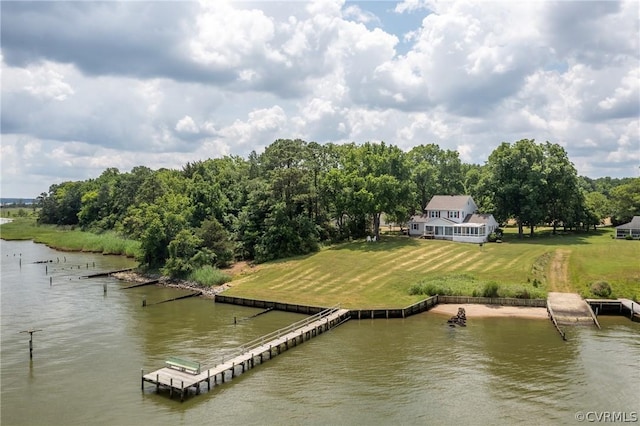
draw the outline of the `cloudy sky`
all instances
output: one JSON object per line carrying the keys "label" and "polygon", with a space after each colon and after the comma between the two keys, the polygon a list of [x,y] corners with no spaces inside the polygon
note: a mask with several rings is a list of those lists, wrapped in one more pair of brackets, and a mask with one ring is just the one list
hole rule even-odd
{"label": "cloudy sky", "polygon": [[135,166],[181,168],[186,162],[232,154],[246,156],[253,150],[260,152],[277,138],[301,138],[311,142],[384,141],[407,150],[418,144],[434,143],[459,152],[462,161],[483,164],[497,144],[527,138],[562,144],[582,176],[639,177],[640,167],[640,2],[632,1],[485,2],[476,1],[229,1],[218,0],[207,2],[23,2],[1,1],[1,197],[35,197],[54,183],[98,177],[105,168],[114,167],[125,173]]}

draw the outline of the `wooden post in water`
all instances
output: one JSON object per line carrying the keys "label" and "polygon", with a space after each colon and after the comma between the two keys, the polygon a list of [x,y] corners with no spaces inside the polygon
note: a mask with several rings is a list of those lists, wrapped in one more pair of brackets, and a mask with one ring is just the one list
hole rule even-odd
{"label": "wooden post in water", "polygon": [[103,285],[103,294],[106,295],[107,293],[107,285],[105,282]]}
{"label": "wooden post in water", "polygon": [[43,330],[41,329],[30,329],[28,330],[20,331],[20,333],[28,333],[30,334],[29,347],[29,354],[31,360],[33,357],[33,333],[38,332]]}
{"label": "wooden post in water", "polygon": [[50,286],[52,286],[52,278],[51,276],[49,282],[50,280]]}
{"label": "wooden post in water", "polygon": [[145,369],[141,368],[141,391],[144,391],[144,370]]}
{"label": "wooden post in water", "polygon": [[145,295],[142,301],[142,307],[146,307],[147,303],[146,302],[146,297]]}

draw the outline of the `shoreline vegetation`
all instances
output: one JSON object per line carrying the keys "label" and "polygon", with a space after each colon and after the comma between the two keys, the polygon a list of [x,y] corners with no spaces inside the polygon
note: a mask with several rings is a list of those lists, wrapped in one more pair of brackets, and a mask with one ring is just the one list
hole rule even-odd
{"label": "shoreline vegetation", "polygon": [[[253,265],[240,261],[231,268],[218,270],[230,276],[232,281],[222,285],[203,285],[191,280],[177,280],[140,270],[135,274],[121,275],[117,278],[135,282],[161,278],[161,285],[201,291],[206,298],[221,292],[232,296],[307,305],[341,305],[348,309],[403,308],[434,294],[499,297],[544,298],[549,290],[576,292],[585,297],[600,297],[591,293],[593,283],[607,281],[612,291],[609,297],[625,297],[636,300],[640,297],[640,272],[637,267],[637,260],[640,256],[640,243],[612,239],[614,228],[602,229],[595,233],[575,233],[553,236],[541,229],[534,238],[518,240],[513,229],[506,228],[503,244],[492,243],[482,246],[438,240],[420,240],[404,236],[386,235],[377,244],[358,240],[324,247],[317,253]],[[37,225],[34,218],[14,218],[13,222],[0,225],[0,238],[8,240],[32,240],[63,251],[86,251],[135,257],[139,242],[122,239],[112,232],[96,234],[46,225]],[[482,315],[496,313],[494,306]],[[475,316],[475,307],[468,311]]]}
{"label": "shoreline vegetation", "polygon": [[53,225],[43,225],[37,223],[35,217],[15,217],[9,222],[3,223],[0,227],[0,238],[7,240],[32,240],[36,243],[42,243],[53,249],[72,252],[77,251],[99,253],[111,255],[122,255],[127,257],[134,258],[140,253],[140,242],[120,237],[114,232],[110,231],[99,234],[85,232],[70,226],[61,227]]}

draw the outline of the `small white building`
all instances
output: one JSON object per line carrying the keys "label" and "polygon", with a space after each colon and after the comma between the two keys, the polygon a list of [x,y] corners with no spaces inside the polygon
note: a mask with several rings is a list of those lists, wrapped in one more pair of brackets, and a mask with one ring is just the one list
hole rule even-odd
{"label": "small white building", "polygon": [[487,241],[489,235],[497,229],[499,225],[491,214],[477,214],[477,206],[471,196],[462,195],[451,196],[443,195],[436,195],[429,202],[425,208],[424,214],[411,217],[409,221],[409,235],[425,238],[444,239],[460,242],[481,243]]}
{"label": "small white building", "polygon": [[634,239],[640,239],[640,216],[634,216],[630,222],[616,227],[616,238],[623,239],[630,235]]}

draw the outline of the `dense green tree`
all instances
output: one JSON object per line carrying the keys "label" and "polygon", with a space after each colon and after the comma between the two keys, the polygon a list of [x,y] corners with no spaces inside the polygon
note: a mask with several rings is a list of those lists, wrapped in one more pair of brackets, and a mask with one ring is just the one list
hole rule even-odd
{"label": "dense green tree", "polygon": [[345,151],[346,155],[343,161],[343,166],[347,174],[346,177],[354,183],[353,189],[357,189],[360,183],[364,183],[361,188],[354,192],[354,199],[358,204],[357,208],[363,210],[372,220],[372,232],[376,238],[380,238],[380,217],[383,212],[395,217],[408,217],[413,207],[413,188],[410,167],[405,153],[396,146],[379,143],[372,143],[368,142],[360,146]]}
{"label": "dense green tree", "polygon": [[523,227],[527,225],[532,227],[541,222],[544,217],[544,193],[540,190],[543,184],[544,177],[543,168],[543,150],[532,140],[524,139],[513,144],[503,143],[490,154],[487,164],[488,170],[488,177],[484,182],[486,193],[492,194],[492,204],[494,208],[494,215],[498,221],[503,222],[509,218],[513,218],[517,221],[519,238],[523,238]]}
{"label": "dense green tree", "polygon": [[611,190],[611,202],[613,213],[612,218],[615,224],[620,224],[628,222],[634,217],[632,216],[640,215],[640,178],[635,178],[633,179],[629,179],[627,183],[616,187]]}
{"label": "dense green tree", "polygon": [[194,264],[202,245],[202,240],[193,234],[191,230],[182,228],[168,245],[168,258],[163,269],[164,273],[172,277],[176,277],[183,278],[188,276],[198,265]]}
{"label": "dense green tree", "polygon": [[605,219],[610,217],[612,209],[610,204],[610,200],[601,193],[596,191],[585,194],[585,200],[587,208],[598,218],[598,223],[603,224]]}
{"label": "dense green tree", "polygon": [[540,183],[540,189],[542,193],[545,212],[545,222],[552,224],[554,235],[558,224],[571,222],[575,224],[584,220],[592,221],[591,217],[585,215],[586,210],[583,193],[579,187],[577,173],[566,152],[560,145],[547,142],[542,146],[544,156],[543,173],[543,179]]}
{"label": "dense green tree", "polygon": [[233,261],[234,253],[234,245],[231,239],[231,234],[214,218],[203,221],[201,225],[196,231],[196,235],[201,241],[201,246],[207,248],[213,253],[215,266],[220,267],[226,267]]}
{"label": "dense green tree", "polygon": [[79,182],[67,182],[51,185],[48,195],[41,194],[42,200],[42,207],[38,219],[39,223],[49,223],[59,225],[75,225],[79,223],[78,215],[82,204],[81,200],[85,183]]}
{"label": "dense green tree", "polygon": [[442,150],[437,144],[429,144],[416,146],[409,151],[408,156],[409,161],[412,172],[412,178],[415,184],[417,199],[417,206],[416,210],[422,212],[431,198],[435,195],[458,195],[464,193],[464,176],[460,159],[457,151],[447,150]]}

